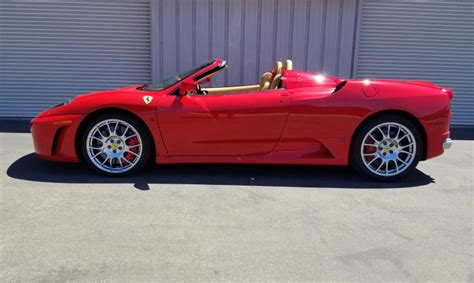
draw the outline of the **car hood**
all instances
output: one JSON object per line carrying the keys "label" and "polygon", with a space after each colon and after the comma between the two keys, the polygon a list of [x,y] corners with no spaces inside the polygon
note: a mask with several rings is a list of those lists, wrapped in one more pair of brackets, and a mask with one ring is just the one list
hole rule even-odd
{"label": "car hood", "polygon": [[[137,89],[140,85],[137,85],[113,90],[107,90],[88,93],[79,95],[75,97],[68,102],[56,105],[51,108],[44,111],[39,114],[38,117],[42,117],[63,115],[86,114],[97,109],[105,107],[121,107],[133,105],[141,107],[145,106],[148,107],[153,105],[144,101],[144,96],[152,96],[154,97],[160,94],[160,92],[146,93]],[[157,101],[152,99],[150,101]]]}
{"label": "car hood", "polygon": [[108,90],[104,90],[93,92],[82,94],[77,96],[72,99],[74,100],[89,99],[96,98],[101,96],[118,95],[126,95],[135,94],[139,91],[136,89],[142,85],[133,85],[135,86],[131,86],[117,89]]}

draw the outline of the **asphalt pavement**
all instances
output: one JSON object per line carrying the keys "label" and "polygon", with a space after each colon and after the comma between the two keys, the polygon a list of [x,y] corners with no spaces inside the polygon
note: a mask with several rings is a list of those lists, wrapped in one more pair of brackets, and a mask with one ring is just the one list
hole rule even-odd
{"label": "asphalt pavement", "polygon": [[299,166],[196,165],[170,165],[154,166],[132,177],[112,178],[99,176],[80,165],[51,163],[39,160],[34,154],[30,134],[0,132],[0,281],[132,280],[137,281],[278,281],[335,280],[368,281],[392,280],[405,281],[473,281],[473,219],[474,141],[456,140],[452,148],[442,156],[419,164],[417,171],[398,183],[379,183],[364,179],[345,167]]}

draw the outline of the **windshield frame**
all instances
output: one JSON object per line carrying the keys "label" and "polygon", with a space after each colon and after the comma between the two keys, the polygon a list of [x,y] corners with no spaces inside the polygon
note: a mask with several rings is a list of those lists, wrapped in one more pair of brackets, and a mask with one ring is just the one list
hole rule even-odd
{"label": "windshield frame", "polygon": [[211,65],[216,61],[214,60],[200,65],[191,68],[185,71],[179,73],[171,77],[165,79],[157,83],[151,84],[145,84],[137,89],[147,91],[160,91],[168,89],[187,78],[196,73]]}

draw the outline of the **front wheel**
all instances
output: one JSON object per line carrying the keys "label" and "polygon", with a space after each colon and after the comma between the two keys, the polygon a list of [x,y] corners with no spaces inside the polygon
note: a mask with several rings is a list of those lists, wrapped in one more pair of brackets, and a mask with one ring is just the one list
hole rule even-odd
{"label": "front wheel", "polygon": [[135,118],[121,113],[107,113],[99,116],[93,119],[86,126],[84,134],[81,141],[83,158],[91,168],[104,174],[111,176],[119,176],[129,174],[140,169],[147,163],[150,153],[150,138],[143,123]]}
{"label": "front wheel", "polygon": [[356,134],[354,141],[351,148],[351,164],[355,170],[364,175],[383,181],[392,181],[400,178],[414,169],[420,160],[423,149],[422,139],[418,128],[408,119],[404,117],[393,115],[387,115],[378,117],[364,124]]}

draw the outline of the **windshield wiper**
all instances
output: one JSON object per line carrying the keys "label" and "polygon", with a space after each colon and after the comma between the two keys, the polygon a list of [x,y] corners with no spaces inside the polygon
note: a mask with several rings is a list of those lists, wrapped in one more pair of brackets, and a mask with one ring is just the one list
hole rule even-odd
{"label": "windshield wiper", "polygon": [[144,91],[148,90],[148,89],[150,85],[151,84],[144,84],[141,86],[136,88],[139,90],[146,90]]}

